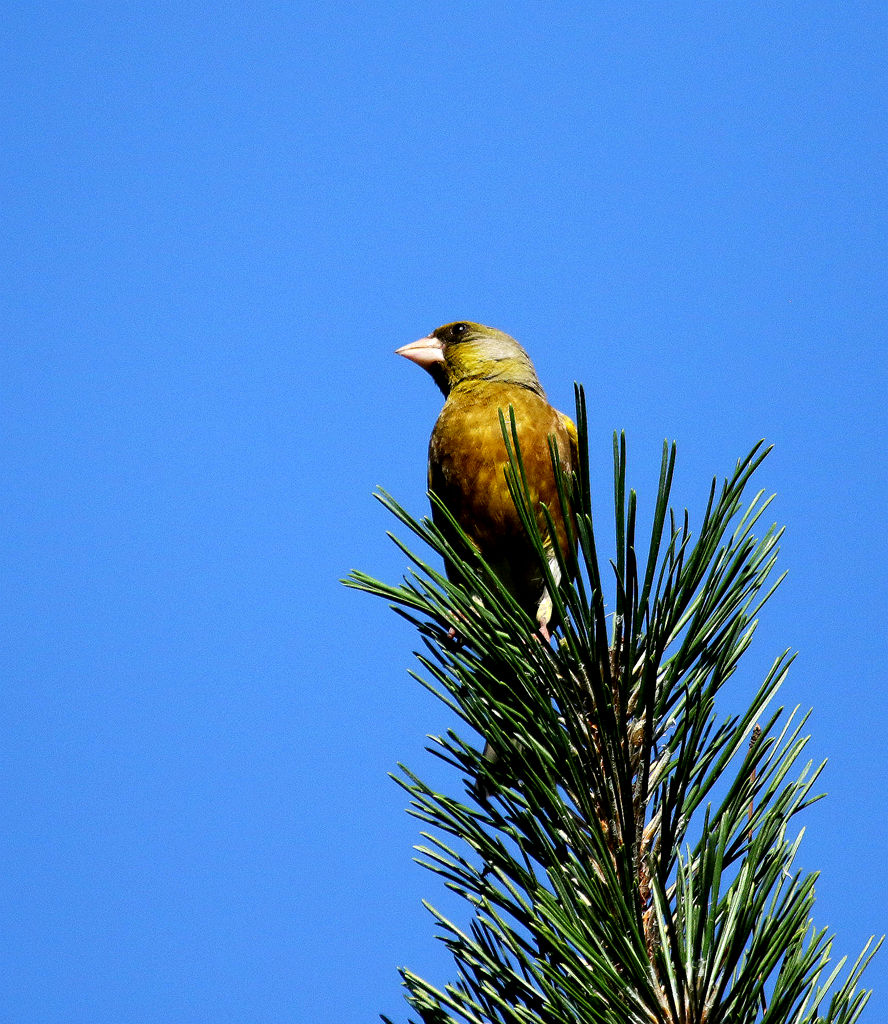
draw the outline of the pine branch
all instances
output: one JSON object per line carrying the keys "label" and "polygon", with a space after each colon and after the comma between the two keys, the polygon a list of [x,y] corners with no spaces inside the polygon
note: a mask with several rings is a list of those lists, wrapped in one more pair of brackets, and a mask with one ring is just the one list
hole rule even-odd
{"label": "pine branch", "polygon": [[[468,929],[429,908],[456,964],[456,981],[441,990],[403,968],[408,1002],[423,1022],[671,1022],[854,1023],[870,995],[859,987],[862,973],[880,943],[868,945],[841,983],[831,958],[832,938],[812,925],[815,876],[791,871],[802,833],[789,836],[795,817],[819,796],[812,789],[823,766],[802,765],[805,717],[770,708],[792,662],[789,651],[777,657],[743,713],[719,719],[716,699],[752,641],[758,614],[782,578],[773,579],[781,530],[774,525],[755,535],[770,500],[760,492],[745,503],[744,489],[769,451],[759,442],[720,486],[714,480],[701,524],[692,535],[688,511],[677,516],[669,502],[676,461],[676,445],[665,445],[644,565],[637,557],[637,497],[627,485],[626,438],[614,436],[615,558],[613,562],[613,629],[608,636],[606,586],[599,566],[589,481],[587,418],[582,388],[576,387],[580,464],[565,474],[554,445],[550,446],[560,508],[533,508],[512,411],[500,421],[510,460],[506,480],[552,597],[557,641],[555,648],[531,639],[536,627],[434,495],[430,496],[447,531],[412,516],[384,491],[377,496],[402,525],[455,570],[452,581],[395,537],[412,568],[401,584],[391,585],[354,571],[346,585],[380,596],[416,626],[423,643],[416,677],[500,754],[496,763],[488,763],[475,745],[454,731],[431,739],[430,750],[465,777],[462,798],[435,791],[403,765],[395,779],[410,796],[410,812],[427,826],[416,858],[472,909]],[[554,531],[554,511],[571,536],[566,555],[554,546],[562,583],[557,585],[543,536]],[[474,780],[482,778],[490,798],[478,802]]]}

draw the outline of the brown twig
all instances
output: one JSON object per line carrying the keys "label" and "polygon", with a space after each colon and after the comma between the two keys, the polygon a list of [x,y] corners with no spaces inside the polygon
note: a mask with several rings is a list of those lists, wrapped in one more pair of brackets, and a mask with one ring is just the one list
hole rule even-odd
{"label": "brown twig", "polygon": [[[754,793],[756,778],[756,773],[754,765],[750,773],[750,780],[752,791],[748,811],[748,820],[750,824],[750,828],[748,834],[748,839],[751,844],[752,838],[752,830],[751,825],[754,813]],[[751,753],[759,741],[762,733],[761,726],[757,723],[752,732],[749,743],[749,750]]]}

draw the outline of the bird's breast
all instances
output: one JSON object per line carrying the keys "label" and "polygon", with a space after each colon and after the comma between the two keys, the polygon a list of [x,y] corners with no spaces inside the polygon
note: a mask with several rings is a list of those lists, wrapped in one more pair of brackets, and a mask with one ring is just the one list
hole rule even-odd
{"label": "bird's breast", "polygon": [[558,498],[548,445],[548,435],[555,435],[563,465],[570,469],[569,439],[560,414],[541,396],[524,388],[490,384],[451,392],[432,433],[429,455],[429,486],[443,501],[468,535],[487,553],[524,536],[524,531],[507,486],[505,472],[509,462],[499,417],[502,408],[508,428],[510,406],[514,409],[519,443],[533,503],[544,502],[554,510],[558,509]]}

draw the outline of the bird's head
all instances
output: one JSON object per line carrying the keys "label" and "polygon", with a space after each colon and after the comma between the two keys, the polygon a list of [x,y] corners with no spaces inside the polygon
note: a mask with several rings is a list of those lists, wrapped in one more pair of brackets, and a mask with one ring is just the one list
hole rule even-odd
{"label": "bird's head", "polygon": [[446,397],[454,387],[465,381],[490,380],[526,387],[542,395],[543,391],[529,356],[516,340],[502,331],[473,322],[459,321],[440,326],[428,336],[401,347],[395,352],[427,369]]}

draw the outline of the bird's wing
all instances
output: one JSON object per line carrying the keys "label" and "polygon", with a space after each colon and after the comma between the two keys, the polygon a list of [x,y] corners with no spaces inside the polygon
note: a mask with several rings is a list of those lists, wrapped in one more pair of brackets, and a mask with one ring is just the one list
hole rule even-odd
{"label": "bird's wing", "polygon": [[578,433],[576,425],[570,417],[563,413],[559,413],[563,424],[568,434],[570,448],[571,462],[571,467],[574,472],[579,472],[579,454]]}

